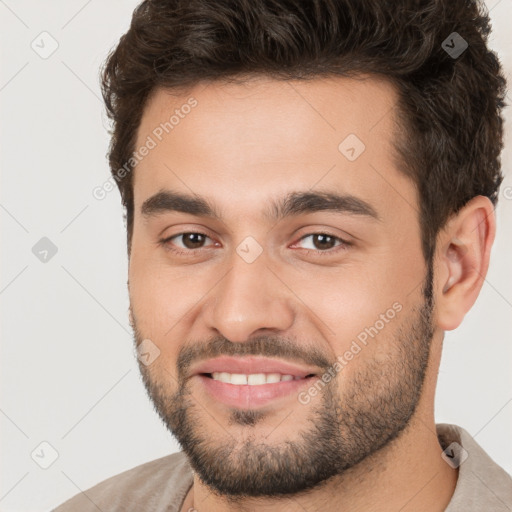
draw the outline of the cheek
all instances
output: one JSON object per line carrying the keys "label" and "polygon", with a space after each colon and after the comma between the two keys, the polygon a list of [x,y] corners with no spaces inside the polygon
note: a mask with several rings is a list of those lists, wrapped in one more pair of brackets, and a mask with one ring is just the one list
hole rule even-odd
{"label": "cheek", "polygon": [[132,249],[129,268],[129,290],[130,302],[140,335],[153,341],[162,349],[163,346],[167,352],[169,345],[168,340],[174,337],[180,320],[186,313],[186,303],[182,300],[182,291],[169,274],[169,269],[165,269],[162,264],[155,261],[134,245]]}
{"label": "cheek", "polygon": [[350,361],[368,357],[373,358],[383,358],[391,350],[395,331],[403,319],[405,311],[418,296],[418,290],[412,293],[422,281],[423,277],[421,265],[416,268],[399,271],[404,263],[388,258],[382,253],[373,263],[335,270],[331,269],[330,274],[311,276],[301,282],[300,295],[306,305],[310,305],[314,315],[309,314],[310,318],[317,317],[315,321],[325,335],[335,356],[341,356]]}
{"label": "cheek", "polygon": [[190,267],[176,268],[169,265],[161,259],[159,260],[150,254],[139,251],[133,246],[129,269],[129,280],[130,302],[140,334],[143,338],[148,338],[157,345],[160,351],[160,355],[155,365],[151,367],[151,374],[161,379],[166,376],[172,380],[169,373],[176,378],[176,361],[184,340],[188,339],[197,313],[197,306],[201,299],[207,296],[214,283],[210,283],[203,272],[201,276]]}

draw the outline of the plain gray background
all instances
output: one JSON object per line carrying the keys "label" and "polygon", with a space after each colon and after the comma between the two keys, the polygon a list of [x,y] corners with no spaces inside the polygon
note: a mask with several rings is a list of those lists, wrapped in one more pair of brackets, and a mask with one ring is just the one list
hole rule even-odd
{"label": "plain gray background", "polygon": [[[177,444],[154,413],[139,377],[128,319],[127,264],[124,227],[119,195],[116,189],[100,202],[91,193],[109,177],[106,155],[109,138],[98,83],[99,67],[128,26],[136,0],[73,1],[0,0],[1,73],[0,77],[1,167],[0,219],[2,234],[0,293],[2,316],[0,429],[1,445],[0,511],[45,511],[104,479],[132,467],[178,450]],[[502,467],[512,474],[512,269],[512,175],[510,169],[512,161],[511,108],[506,108],[506,136],[503,165],[506,176],[497,210],[498,230],[489,272],[478,301],[457,330],[446,334],[436,405],[436,420],[462,425]],[[512,81],[512,6],[509,0],[489,0],[487,4],[494,25],[491,47],[498,52],[508,78]],[[32,249],[45,236],[57,249],[55,256],[49,251],[46,262],[40,261]]]}

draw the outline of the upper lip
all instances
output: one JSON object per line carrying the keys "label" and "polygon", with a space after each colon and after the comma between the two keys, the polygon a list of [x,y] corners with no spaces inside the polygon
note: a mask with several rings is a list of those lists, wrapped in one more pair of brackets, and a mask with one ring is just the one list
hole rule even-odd
{"label": "upper lip", "polygon": [[223,372],[239,374],[279,373],[280,374],[303,378],[309,375],[316,374],[318,370],[308,366],[270,358],[256,356],[238,357],[223,356],[203,361],[192,367],[190,375],[207,374],[215,372]]}

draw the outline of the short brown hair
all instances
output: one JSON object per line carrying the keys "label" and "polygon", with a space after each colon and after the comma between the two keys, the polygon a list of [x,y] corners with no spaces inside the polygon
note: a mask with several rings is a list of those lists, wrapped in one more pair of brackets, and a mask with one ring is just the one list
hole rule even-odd
{"label": "short brown hair", "polygon": [[[127,165],[135,149],[137,132],[148,97],[157,87],[180,89],[208,80],[232,79],[251,74],[260,74],[279,79],[308,79],[317,76],[370,74],[384,76],[394,84],[399,95],[398,116],[402,123],[401,136],[395,142],[401,170],[413,179],[419,191],[421,232],[425,259],[431,260],[437,234],[449,217],[476,195],[486,196],[496,205],[499,187],[502,181],[500,157],[503,133],[501,111],[505,104],[506,84],[498,58],[487,46],[490,23],[485,7],[475,0],[145,0],[134,11],[130,28],[110,54],[102,72],[102,91],[108,114],[113,122],[109,159],[112,175]],[[128,247],[130,253],[134,209],[132,171],[117,181],[126,211]]]}

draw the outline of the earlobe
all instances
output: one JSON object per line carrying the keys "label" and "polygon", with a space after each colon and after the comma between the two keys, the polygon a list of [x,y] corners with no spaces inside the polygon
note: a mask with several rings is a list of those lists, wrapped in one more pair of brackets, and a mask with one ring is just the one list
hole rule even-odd
{"label": "earlobe", "polygon": [[491,249],[495,234],[495,219],[493,205],[487,197],[477,196],[448,221],[445,227],[438,236],[438,243],[436,251],[436,307],[437,325],[444,330],[453,330],[461,323],[465,315],[474,304],[480,292],[488,268]]}

